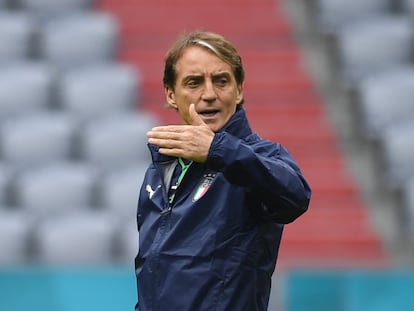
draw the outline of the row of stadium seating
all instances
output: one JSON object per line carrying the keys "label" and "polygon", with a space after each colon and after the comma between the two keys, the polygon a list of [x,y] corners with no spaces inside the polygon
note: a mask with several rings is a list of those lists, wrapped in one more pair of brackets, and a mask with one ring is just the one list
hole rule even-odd
{"label": "row of stadium seating", "polygon": [[95,1],[88,0],[70,1],[23,0],[0,2],[0,234],[0,265],[10,265],[34,263],[45,264],[108,264],[116,262],[132,263],[138,247],[138,237],[135,220],[135,211],[140,184],[150,156],[146,147],[146,131],[159,122],[156,116],[141,110],[142,77],[138,67],[118,61],[116,57],[119,49],[119,24],[113,15],[95,10]]}
{"label": "row of stadium seating", "polygon": [[330,1],[314,0],[311,6],[315,28],[328,44],[331,55],[331,66],[337,87],[346,95],[349,110],[356,122],[354,134],[361,143],[371,144],[378,163],[377,177],[379,181],[378,192],[385,188],[396,195],[398,201],[402,202],[401,222],[402,231],[408,240],[412,240],[414,229],[414,107],[412,103],[414,89],[414,1],[410,0],[391,1],[387,0],[352,2],[341,0]]}

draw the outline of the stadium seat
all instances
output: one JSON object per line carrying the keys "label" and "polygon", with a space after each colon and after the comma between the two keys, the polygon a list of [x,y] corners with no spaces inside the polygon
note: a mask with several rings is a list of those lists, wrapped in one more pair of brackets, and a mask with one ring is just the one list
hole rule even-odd
{"label": "stadium seat", "polygon": [[147,131],[157,124],[157,122],[153,115],[136,112],[129,112],[131,113],[114,115],[109,117],[97,118],[86,123],[80,138],[80,155],[88,161],[97,165],[106,167],[124,165],[131,163],[139,163],[142,161],[149,161],[150,157],[147,145]]}
{"label": "stadium seat", "polygon": [[41,109],[47,109],[51,101],[54,76],[54,72],[51,67],[44,63],[21,62],[17,63],[0,65],[0,117],[16,114],[21,114],[32,113]]}
{"label": "stadium seat", "polygon": [[413,163],[414,155],[414,126],[413,119],[406,122],[401,122],[392,126],[385,131],[382,136],[382,144],[384,149],[384,153],[386,177],[386,181],[391,189],[397,189],[405,184],[410,177],[414,176],[414,167]]}
{"label": "stadium seat", "polygon": [[130,217],[121,222],[118,228],[118,232],[116,241],[117,245],[117,249],[116,250],[118,254],[117,259],[121,262],[129,264],[134,261],[134,259],[138,252],[139,248],[139,235],[137,227],[136,218],[134,217]]}
{"label": "stadium seat", "polygon": [[87,66],[63,73],[60,85],[60,104],[62,109],[76,114],[81,117],[94,117],[105,114],[111,114],[119,112],[123,113],[134,110],[138,107],[141,85],[139,72],[130,66],[117,63],[108,63],[103,65],[93,66]]}
{"label": "stadium seat", "polygon": [[131,217],[136,214],[136,210],[140,188],[146,170],[149,163],[143,162],[145,163],[134,163],[123,168],[116,169],[107,171],[100,179],[99,192],[100,202],[102,206],[119,214],[124,216]]}
{"label": "stadium seat", "polygon": [[113,60],[116,54],[118,47],[118,23],[112,15],[104,13],[79,13],[77,14],[48,20],[44,22],[40,28],[39,35],[39,56],[43,59],[51,63],[60,69],[67,69],[80,66],[106,62]]}
{"label": "stadium seat", "polygon": [[406,14],[408,14],[412,16],[414,15],[414,0],[400,0],[399,2],[401,7],[401,11]]}
{"label": "stadium seat", "polygon": [[92,8],[96,0],[58,0],[60,1],[52,0],[17,0],[15,6],[19,9],[27,12],[33,16],[37,18],[47,18],[64,15],[76,13],[80,11],[84,11],[88,10]]}
{"label": "stadium seat", "polygon": [[12,173],[10,167],[8,167],[6,163],[0,163],[0,206],[9,204],[8,203],[9,191],[9,185],[10,187]]}
{"label": "stadium seat", "polygon": [[405,209],[406,214],[405,215],[406,223],[408,228],[407,232],[411,238],[411,240],[413,240],[414,234],[414,176],[411,176],[408,181],[404,184],[403,189],[403,193],[405,205],[406,211]]}
{"label": "stadium seat", "polygon": [[391,11],[391,0],[371,0],[359,1],[337,0],[316,0],[314,4],[315,13],[321,32],[334,32],[340,29],[344,25],[372,16],[385,14]]}
{"label": "stadium seat", "polygon": [[93,205],[95,187],[98,173],[94,168],[84,163],[61,162],[54,164],[46,165],[25,170],[19,173],[14,184],[16,196],[17,205],[28,209],[41,216],[48,214],[58,214],[78,206],[83,208]]}
{"label": "stadium seat", "polygon": [[36,258],[42,263],[56,265],[106,264],[109,264],[113,258],[113,242],[115,231],[114,221],[110,215],[97,211],[86,211],[82,213],[78,212],[65,214],[44,218],[35,233],[35,237],[37,248]]}
{"label": "stadium seat", "polygon": [[337,52],[340,75],[344,78],[344,82],[350,85],[354,85],[362,78],[368,75],[388,68],[391,66],[408,64],[412,61],[414,44],[413,39],[414,31],[413,22],[409,17],[385,15],[381,17],[369,18],[349,24],[342,28],[336,35],[337,41]]}
{"label": "stadium seat", "polygon": [[414,93],[414,66],[396,67],[386,71],[373,75],[361,80],[357,87],[359,98],[357,105],[360,107],[362,127],[368,137],[377,138],[381,136],[381,133],[385,128],[404,121],[414,120],[414,107],[413,103]]}
{"label": "stadium seat", "polygon": [[10,208],[10,207],[0,206],[0,265],[17,265],[26,262],[29,252],[29,237],[33,223],[30,215],[20,210]]}
{"label": "stadium seat", "polygon": [[[0,63],[22,60],[30,56],[32,52],[33,47],[32,45],[34,24],[32,18],[28,15],[19,12],[5,11],[0,11]],[[1,3],[0,5],[0,10],[1,10]]]}
{"label": "stadium seat", "polygon": [[58,161],[66,159],[71,156],[73,145],[73,136],[77,127],[76,121],[68,115],[57,113],[46,113],[6,118],[0,125],[0,136],[1,152],[3,159],[11,164],[22,168],[30,165],[42,163],[48,163],[51,161]]}

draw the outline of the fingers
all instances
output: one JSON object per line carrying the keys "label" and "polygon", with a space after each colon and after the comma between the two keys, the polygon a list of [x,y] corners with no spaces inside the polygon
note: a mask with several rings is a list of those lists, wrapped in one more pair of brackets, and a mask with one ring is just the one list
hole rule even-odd
{"label": "fingers", "polygon": [[162,154],[184,158],[196,161],[197,162],[203,162],[206,160],[210,146],[214,136],[214,134],[208,126],[204,122],[195,110],[194,104],[189,105],[188,118],[188,125],[178,125],[160,126],[152,128],[147,134],[148,142],[159,147],[158,151]]}
{"label": "fingers", "polygon": [[163,126],[159,127],[156,127],[147,133],[148,141],[151,144],[157,145],[164,148],[180,148],[185,141],[192,141],[193,137],[190,132],[189,128],[194,126]]}
{"label": "fingers", "polygon": [[168,133],[184,133],[188,131],[192,126],[190,125],[170,125],[166,126],[158,126],[151,129],[147,134],[148,136],[159,135],[168,135]]}

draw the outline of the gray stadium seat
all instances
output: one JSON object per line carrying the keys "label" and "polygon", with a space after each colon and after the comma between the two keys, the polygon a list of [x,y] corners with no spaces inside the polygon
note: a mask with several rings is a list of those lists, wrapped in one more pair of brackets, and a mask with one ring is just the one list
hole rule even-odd
{"label": "gray stadium seat", "polygon": [[43,23],[40,29],[39,42],[39,51],[40,57],[56,66],[58,69],[66,69],[86,65],[105,62],[113,60],[116,54],[118,46],[118,24],[116,20],[112,15],[104,13],[94,13],[82,13],[48,20]]}
{"label": "gray stadium seat", "polygon": [[115,226],[113,219],[109,215],[96,211],[86,211],[83,213],[78,213],[66,214],[54,217],[45,218],[39,227],[35,234],[36,239],[37,259],[43,264],[62,265],[97,264],[109,264],[113,258]]}
{"label": "gray stadium seat", "polygon": [[16,2],[15,7],[16,5],[18,9],[26,11],[31,14],[37,17],[45,17],[61,15],[65,14],[69,14],[75,12],[83,11],[91,9],[95,2],[95,0],[15,0]]}
{"label": "gray stadium seat", "polygon": [[123,263],[130,264],[134,259],[138,252],[139,248],[139,234],[137,228],[137,223],[135,217],[129,217],[120,222],[117,235],[116,242],[117,247],[116,249],[118,254],[117,259]]}
{"label": "gray stadium seat", "polygon": [[8,118],[0,124],[0,148],[3,159],[14,165],[23,167],[39,163],[47,163],[51,161],[60,161],[68,158],[71,156],[73,145],[73,136],[77,128],[77,123],[71,116],[59,113],[45,113],[21,116]]}
{"label": "gray stadium seat", "polygon": [[139,163],[151,160],[147,146],[147,138],[146,134],[153,126],[157,125],[157,121],[153,115],[136,112],[129,112],[131,113],[114,115],[109,117],[90,120],[85,126],[81,134],[80,141],[80,155],[88,161],[100,166],[102,165],[106,167],[113,166],[126,165],[130,163]]}
{"label": "gray stadium seat", "polygon": [[391,0],[368,0],[360,1],[338,0],[316,0],[315,5],[316,17],[319,23],[320,30],[324,32],[334,32],[344,25],[350,23],[366,18],[370,16],[379,15],[390,12],[391,8]]}
{"label": "gray stadium seat", "polygon": [[411,16],[414,15],[414,0],[400,0],[399,3],[400,1],[401,10],[403,13],[411,15]]}
{"label": "gray stadium seat", "polygon": [[29,236],[31,233],[33,223],[30,215],[23,211],[2,206],[0,209],[0,265],[11,265],[15,266],[27,262],[29,251]]}
{"label": "gray stadium seat", "polygon": [[23,13],[7,11],[0,11],[0,63],[14,61],[22,60],[30,56],[33,48],[32,44],[34,27],[35,26],[31,17]]}
{"label": "gray stadium seat", "polygon": [[11,183],[12,173],[12,171],[10,167],[5,163],[0,163],[0,206],[9,204],[9,191]]}
{"label": "gray stadium seat", "polygon": [[397,124],[387,129],[382,135],[382,139],[384,150],[386,177],[387,182],[391,188],[397,189],[406,183],[408,179],[414,176],[414,119],[406,122]]}
{"label": "gray stadium seat", "polygon": [[131,66],[114,63],[109,63],[96,66],[87,66],[74,70],[63,73],[60,85],[60,99],[62,108],[80,116],[93,117],[104,114],[112,114],[118,112],[123,113],[137,109],[141,85],[139,72]]}
{"label": "gray stadium seat", "polygon": [[404,121],[414,120],[414,107],[413,103],[414,95],[414,66],[396,67],[395,68],[373,75],[361,80],[357,87],[360,97],[359,103],[360,105],[363,125],[369,137],[375,138],[379,137],[385,128]]}
{"label": "gray stadium seat", "polygon": [[411,176],[409,180],[405,183],[403,187],[405,204],[406,212],[406,214],[404,218],[406,220],[408,227],[408,232],[411,239],[412,240],[413,240],[414,234],[414,176]]}
{"label": "gray stadium seat", "polygon": [[365,19],[345,26],[336,34],[337,42],[337,52],[341,74],[349,84],[354,84],[361,78],[369,74],[374,73],[392,66],[402,64],[408,64],[412,61],[414,44],[413,37],[414,33],[413,22],[410,18],[406,17],[394,16],[389,15],[385,16]]}
{"label": "gray stadium seat", "polygon": [[91,206],[94,200],[94,194],[98,172],[92,167],[84,163],[60,162],[53,165],[47,165],[33,168],[22,171],[16,178],[15,185],[14,183],[17,204],[32,211],[36,214],[41,216],[48,213],[58,214],[76,206],[84,207]]}
{"label": "gray stadium seat", "polygon": [[132,217],[136,214],[136,210],[140,188],[146,170],[148,166],[148,163],[143,163],[140,165],[135,163],[122,168],[110,170],[105,173],[100,180],[99,193],[101,205],[106,208],[120,214],[128,217]]}
{"label": "gray stadium seat", "polygon": [[3,117],[9,115],[17,114],[32,113],[40,109],[46,109],[51,101],[54,76],[54,72],[49,65],[42,63],[22,62],[0,66],[0,116]]}

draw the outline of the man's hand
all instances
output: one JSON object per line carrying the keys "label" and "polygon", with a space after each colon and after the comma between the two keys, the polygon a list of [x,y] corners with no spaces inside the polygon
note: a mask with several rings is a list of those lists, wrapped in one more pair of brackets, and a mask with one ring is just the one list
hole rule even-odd
{"label": "man's hand", "polygon": [[184,158],[187,159],[202,163],[206,161],[210,147],[214,137],[214,133],[204,122],[200,117],[195,110],[194,104],[189,105],[190,125],[180,125],[162,126],[156,127],[147,133],[149,143],[159,146],[159,152],[166,155]]}

